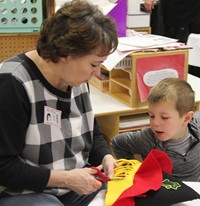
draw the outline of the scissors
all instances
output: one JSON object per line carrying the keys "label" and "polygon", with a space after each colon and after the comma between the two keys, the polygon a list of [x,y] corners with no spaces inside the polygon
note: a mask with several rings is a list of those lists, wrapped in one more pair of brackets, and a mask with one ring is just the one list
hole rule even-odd
{"label": "scissors", "polygon": [[97,171],[98,172],[94,175],[97,180],[103,183],[105,183],[111,180],[111,179],[102,172],[101,173],[101,169],[100,171],[97,167],[92,166],[91,168]]}

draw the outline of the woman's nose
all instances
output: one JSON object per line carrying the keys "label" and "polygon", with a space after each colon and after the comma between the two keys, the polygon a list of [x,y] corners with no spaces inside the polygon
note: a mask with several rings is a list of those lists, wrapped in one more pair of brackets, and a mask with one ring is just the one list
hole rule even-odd
{"label": "woman's nose", "polygon": [[98,68],[97,66],[93,72],[93,75],[96,76],[100,76],[101,74],[101,66],[98,66]]}

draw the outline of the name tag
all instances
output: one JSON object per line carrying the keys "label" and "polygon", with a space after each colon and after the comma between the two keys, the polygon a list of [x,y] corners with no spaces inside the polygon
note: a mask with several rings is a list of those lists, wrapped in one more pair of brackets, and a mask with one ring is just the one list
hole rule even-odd
{"label": "name tag", "polygon": [[57,127],[61,128],[61,111],[47,106],[45,106],[44,111],[44,124],[57,126]]}

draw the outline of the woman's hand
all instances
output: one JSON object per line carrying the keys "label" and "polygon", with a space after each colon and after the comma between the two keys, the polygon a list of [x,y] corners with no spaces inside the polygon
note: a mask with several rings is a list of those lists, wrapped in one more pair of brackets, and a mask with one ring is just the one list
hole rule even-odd
{"label": "woman's hand", "polygon": [[93,193],[94,192],[101,188],[102,184],[100,181],[96,180],[95,175],[97,171],[91,168],[79,168],[75,169],[67,171],[58,171],[52,170],[51,173],[49,181],[47,186],[49,187],[53,187],[64,188],[72,190],[79,194],[84,194],[84,195]]}
{"label": "woman's hand", "polygon": [[[50,176],[47,186],[48,187],[53,187],[64,188],[72,190],[79,194],[84,194],[84,195],[93,193],[102,187],[102,183],[95,178],[95,174],[98,172],[94,169],[90,168],[77,168],[72,170],[66,171],[60,171],[52,170]],[[114,169],[117,165],[116,161],[112,155],[108,154],[109,155],[105,155],[102,161],[102,164],[97,167],[100,170],[104,169],[104,173],[111,179],[114,173]]]}
{"label": "woman's hand", "polygon": [[114,158],[111,154],[107,154],[109,155],[105,155],[102,161],[102,165],[98,166],[99,169],[102,169],[103,168],[105,175],[106,175],[110,178],[112,178],[112,177],[114,173],[114,168],[118,167],[117,166],[116,160]]}

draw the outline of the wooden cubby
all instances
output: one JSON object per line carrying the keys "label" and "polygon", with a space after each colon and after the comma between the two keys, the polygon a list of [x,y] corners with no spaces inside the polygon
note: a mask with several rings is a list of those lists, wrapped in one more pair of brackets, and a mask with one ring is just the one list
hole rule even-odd
{"label": "wooden cubby", "polygon": [[[110,71],[109,86],[109,94],[118,100],[131,107],[139,107],[147,105],[147,101],[140,101],[140,97],[138,88],[137,75],[137,62],[140,58],[140,60],[144,60],[147,58],[163,57],[166,58],[176,55],[183,54],[184,56],[183,71],[184,79],[187,80],[188,66],[188,49],[183,49],[185,50],[180,50],[160,51],[154,52],[150,51],[146,52],[133,52],[129,57],[131,58],[131,62],[132,62],[129,68],[121,68],[115,69],[115,68]],[[158,66],[160,63],[160,70],[162,70],[163,68],[163,63],[161,60],[160,62],[156,62]],[[164,65],[165,68],[169,65]]]}
{"label": "wooden cubby", "polygon": [[105,138],[109,145],[109,143],[111,138],[116,135],[123,132],[133,131],[140,130],[141,128],[148,127],[146,126],[141,126],[130,128],[132,127],[125,129],[120,129],[120,119],[125,116],[132,116],[133,118],[139,114],[146,114],[147,112],[147,107],[143,107],[134,110],[130,112],[122,112],[117,114],[107,115],[97,117],[97,120],[99,124],[103,131]]}
{"label": "wooden cubby", "polygon": [[108,70],[102,67],[101,70],[101,79],[98,78],[94,76],[90,79],[89,83],[97,88],[103,92],[107,92],[105,93],[109,92],[109,82],[110,74]]}

